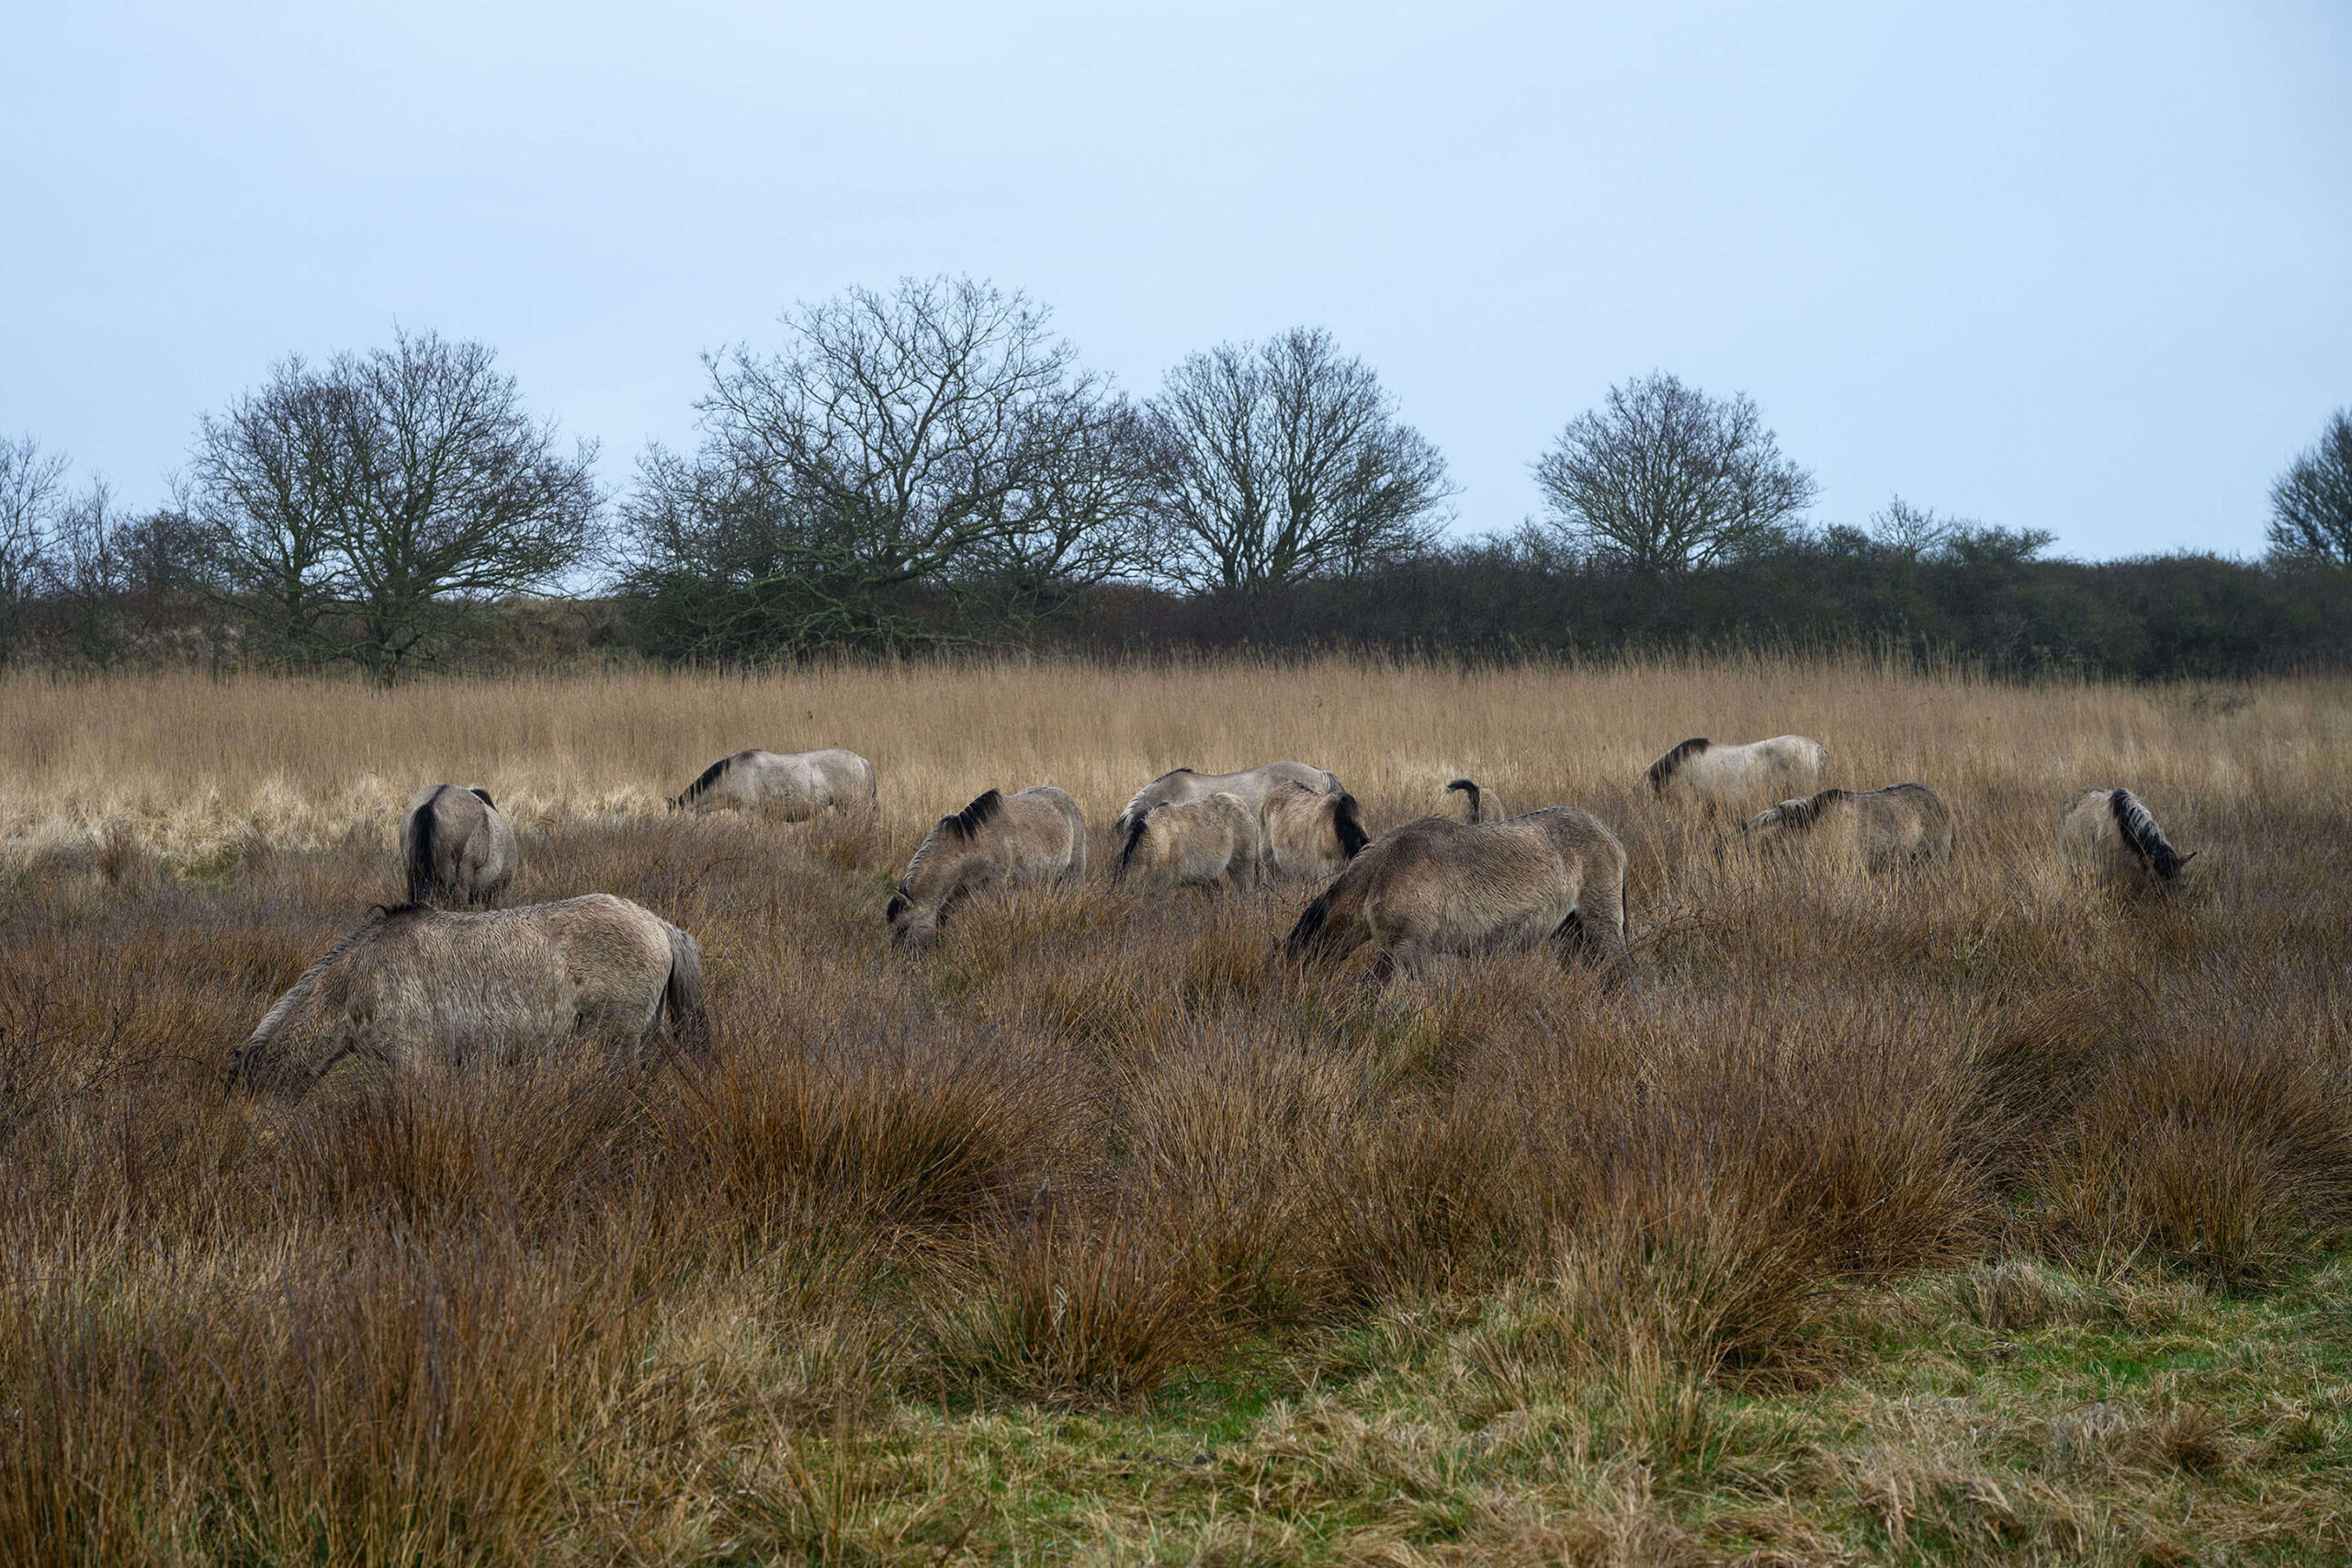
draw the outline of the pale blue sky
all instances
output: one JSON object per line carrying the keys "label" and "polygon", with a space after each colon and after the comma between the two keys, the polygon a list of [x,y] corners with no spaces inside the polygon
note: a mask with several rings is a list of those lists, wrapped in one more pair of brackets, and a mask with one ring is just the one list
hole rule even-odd
{"label": "pale blue sky", "polygon": [[1091,363],[1143,392],[1185,351],[1296,323],[1324,324],[1372,363],[1453,466],[1464,532],[1510,527],[1538,505],[1526,463],[1615,379],[1663,367],[1719,393],[1745,389],[1824,485],[1819,519],[1857,521],[1889,495],[2015,526],[2044,527],[2086,557],[2185,547],[2258,551],[2267,481],[2352,395],[2352,6],[2343,0],[2199,5],[1184,6],[602,6],[37,5],[18,9],[0,43],[0,433],[32,432],[138,503],[159,499],[199,413],[260,379],[274,358],[381,344],[397,322],[493,344],[537,411],[601,441],[615,481],[647,439],[688,441],[702,348],[775,340],[777,310],[851,284],[957,270],[1030,290]]}

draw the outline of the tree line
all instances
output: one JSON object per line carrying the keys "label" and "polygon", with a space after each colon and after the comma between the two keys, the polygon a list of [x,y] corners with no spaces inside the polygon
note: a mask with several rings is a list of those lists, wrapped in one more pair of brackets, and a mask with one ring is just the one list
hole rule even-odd
{"label": "tree line", "polygon": [[[2352,569],[2352,412],[2338,412],[2272,488],[2268,558],[2255,563],[2189,555],[2098,565],[2048,558],[2050,536],[1941,516],[1896,498],[1860,526],[1811,521],[1818,489],[1744,393],[1718,398],[1663,372],[1629,379],[1567,423],[1531,467],[1545,509],[1512,533],[1449,542],[1454,487],[1439,449],[1407,422],[1374,370],[1314,327],[1188,355],[1140,399],[1085,367],[1033,299],[964,277],[851,291],[784,314],[777,343],[707,354],[692,450],[649,446],[616,493],[598,481],[595,447],[534,416],[485,345],[401,333],[386,349],[277,364],[263,385],[201,416],[168,505],[133,515],[97,480],[72,491],[65,460],[29,439],[0,440],[0,658],[85,666],[199,660],[246,666],[355,666],[387,682],[420,668],[605,649],[717,663],[944,647],[1363,646],[1510,655],[1676,646],[1863,641],[1971,656],[2000,670],[2075,668],[2152,677],[2352,660],[2344,628]],[[585,607],[574,637],[525,644],[514,627],[552,598]]]}

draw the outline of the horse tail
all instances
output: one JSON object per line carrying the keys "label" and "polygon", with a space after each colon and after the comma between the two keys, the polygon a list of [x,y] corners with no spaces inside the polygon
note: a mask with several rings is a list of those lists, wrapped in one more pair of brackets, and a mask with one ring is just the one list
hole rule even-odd
{"label": "horse tail", "polygon": [[1712,745],[1708,739],[1702,737],[1685,739],[1670,749],[1655,761],[1647,771],[1646,776],[1654,793],[1662,794],[1679,769],[1691,757],[1704,753]]}
{"label": "horse tail", "polygon": [[1362,823],[1358,803],[1351,794],[1342,791],[1337,795],[1332,813],[1333,827],[1345,857],[1351,861],[1369,843],[1369,836]]}
{"label": "horse tail", "polygon": [[673,1043],[681,1048],[699,1051],[707,1047],[710,1038],[697,943],[689,932],[672,925],[666,929],[671,962],[663,990],[662,1004]]}
{"label": "horse tail", "polygon": [[2126,788],[2114,788],[2109,796],[2110,808],[2120,837],[2142,859],[2159,879],[2168,881],[2177,876],[2184,862],[2166,840],[2154,818],[2140,800]]}
{"label": "horse tail", "polygon": [[1114,885],[1124,880],[1146,832],[1150,813],[1147,812],[1133,819],[1127,828],[1124,843],[1114,867],[1113,879]]}
{"label": "horse tail", "polygon": [[437,805],[444,786],[437,786],[409,815],[406,851],[407,901],[412,904],[431,903],[438,882],[435,867],[437,846]]}

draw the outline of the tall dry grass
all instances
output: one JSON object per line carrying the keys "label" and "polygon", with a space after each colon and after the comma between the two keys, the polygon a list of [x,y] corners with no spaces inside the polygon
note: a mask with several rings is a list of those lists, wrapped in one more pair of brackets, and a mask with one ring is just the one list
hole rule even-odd
{"label": "tall dry grass", "polygon": [[[1417,1301],[1494,1302],[1464,1363],[1514,1402],[1590,1389],[1642,1474],[1699,1450],[1702,1387],[1798,1375],[1838,1293],[1926,1267],[2039,1259],[2176,1270],[2222,1290],[2257,1291],[2352,1220],[2350,686],[2314,679],[2217,691],[1997,687],[1845,663],[1479,671],[1326,661],[1143,669],[1004,665],[849,669],[747,680],[643,677],[371,689],[311,682],[1,683],[0,1127],[0,1557],[85,1562],[731,1560],[972,1551],[977,1506],[946,1444],[933,1475],[884,1474],[863,1437],[896,1409],[984,1421],[1038,1404],[1127,1405],[1250,1343],[1306,1348]],[[1632,852],[1636,975],[1616,989],[1534,956],[1496,956],[1377,990],[1358,971],[1304,977],[1274,956],[1306,889],[1156,899],[1092,881],[974,903],[929,962],[900,962],[882,941],[881,897],[929,820],[989,784],[1061,784],[1099,826],[1153,773],[1283,756],[1333,767],[1380,828],[1442,806],[1442,784],[1467,772],[1519,808],[1570,801],[1611,819]],[[710,1061],[622,1074],[579,1060],[282,1106],[225,1098],[220,1066],[273,996],[394,883],[388,847],[397,801],[433,777],[486,783],[523,824],[523,899],[609,889],[640,900],[702,939],[719,1040]],[[1962,824],[1953,863],[1876,882],[1830,858],[1758,864],[1631,787],[1654,752],[1691,732],[1744,739],[1796,728],[1829,743],[1837,783],[1930,782]],[[881,820],[793,828],[663,815],[660,796],[730,749],[849,744],[880,767]],[[2127,782],[2201,858],[2185,896],[2148,901],[2074,887],[2050,862],[2056,806],[2074,787]],[[877,1496],[935,1496],[881,1525]]]}

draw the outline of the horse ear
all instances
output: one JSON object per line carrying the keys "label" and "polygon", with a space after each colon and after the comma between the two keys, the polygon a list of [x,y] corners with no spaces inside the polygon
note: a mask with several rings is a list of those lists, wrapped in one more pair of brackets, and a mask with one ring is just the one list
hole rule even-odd
{"label": "horse ear", "polygon": [[2201,851],[2191,852],[2188,855],[2182,857],[2178,863],[2179,866],[2184,867],[2189,863],[2195,860],[2201,854]]}

